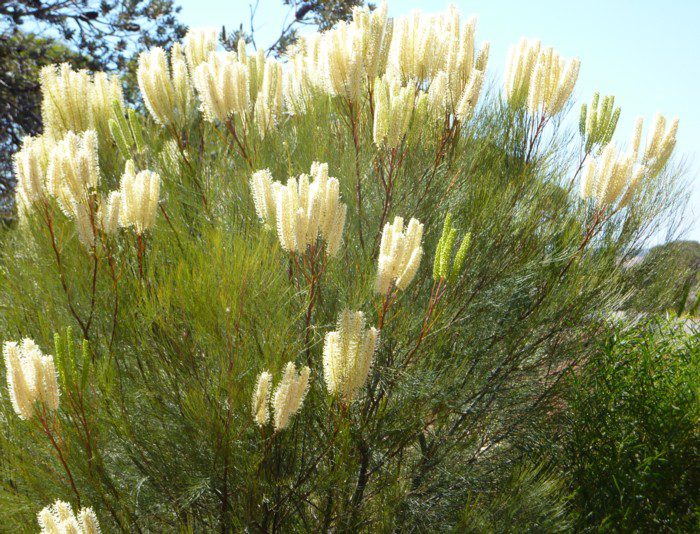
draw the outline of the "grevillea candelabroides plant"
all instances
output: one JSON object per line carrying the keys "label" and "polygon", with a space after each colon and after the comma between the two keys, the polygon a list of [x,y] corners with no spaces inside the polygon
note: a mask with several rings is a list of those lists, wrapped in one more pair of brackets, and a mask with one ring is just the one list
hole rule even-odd
{"label": "grevillea candelabroides plant", "polygon": [[193,29],[183,42],[139,56],[136,75],[143,105],[132,108],[124,99],[118,77],[57,66],[42,71],[44,135],[26,138],[15,158],[19,223],[3,233],[0,254],[0,322],[6,368],[0,372],[0,524],[15,532],[41,527],[46,532],[149,531],[330,531],[457,530],[470,496],[499,490],[554,408],[553,395],[562,374],[588,356],[590,340],[630,295],[619,293],[625,263],[661,225],[674,224],[683,202],[673,153],[678,123],[658,115],[645,139],[641,120],[626,146],[617,140],[618,109],[611,97],[594,97],[581,114],[580,137],[562,118],[569,112],[580,63],[534,41],[524,41],[511,52],[504,83],[491,83],[488,43],[476,44],[476,19],[463,20],[457,10],[392,18],[384,2],[374,10],[356,7],[351,19],[323,32],[306,34],[278,60],[240,42],[235,51],[223,51],[214,31]]}

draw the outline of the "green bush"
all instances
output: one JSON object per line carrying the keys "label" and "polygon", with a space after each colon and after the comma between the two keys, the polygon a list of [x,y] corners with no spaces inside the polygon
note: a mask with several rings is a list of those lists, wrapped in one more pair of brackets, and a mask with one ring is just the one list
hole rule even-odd
{"label": "green bush", "polygon": [[[395,21],[397,44],[389,58],[391,26],[383,7],[324,37],[322,48],[310,41],[286,67],[257,53],[206,54],[216,43],[203,34],[193,35],[186,49],[155,50],[141,58],[138,75],[149,115],[125,107],[115,81],[68,71],[45,71],[44,137],[26,141],[17,161],[22,224],[5,236],[0,255],[0,329],[10,372],[0,378],[15,383],[0,402],[0,524],[14,531],[34,530],[37,511],[59,499],[94,510],[105,531],[431,531],[458,528],[470,501],[491,510],[485,524],[498,529],[506,516],[535,525],[560,508],[544,476],[541,488],[516,488],[524,446],[553,408],[557,385],[570,367],[586,359],[607,315],[624,303],[622,258],[635,254],[656,229],[679,213],[678,174],[669,162],[677,125],[656,124],[650,149],[623,154],[588,139],[609,139],[612,111],[593,107],[578,137],[563,122],[579,66],[533,47],[526,48],[504,94],[484,81],[487,51],[474,49],[472,26],[460,25],[456,11],[423,22]],[[312,171],[315,186],[294,189],[268,183],[266,168],[277,182]],[[512,512],[505,513],[497,492],[515,493]],[[272,375],[274,422],[268,422],[268,372]],[[56,404],[52,364],[57,368],[60,403]],[[333,179],[316,188],[326,177],[317,162],[325,162]],[[406,218],[405,235],[394,217]],[[22,385],[22,373],[38,380]],[[540,65],[533,77],[528,60]]]}
{"label": "green bush", "polygon": [[627,305],[632,314],[642,312],[651,314],[672,312],[678,315],[698,316],[700,309],[699,289],[700,279],[700,243],[689,241],[677,241],[653,247],[641,261],[630,268],[630,280],[633,286],[635,295]]}
{"label": "green bush", "polygon": [[687,332],[682,323],[658,321],[626,330],[620,329],[581,367],[574,373],[568,387],[569,417],[564,447],[582,528],[631,532],[689,532],[698,528],[698,496],[700,488],[700,468],[697,461],[700,450],[700,415],[698,392],[700,365],[700,336],[697,330]]}

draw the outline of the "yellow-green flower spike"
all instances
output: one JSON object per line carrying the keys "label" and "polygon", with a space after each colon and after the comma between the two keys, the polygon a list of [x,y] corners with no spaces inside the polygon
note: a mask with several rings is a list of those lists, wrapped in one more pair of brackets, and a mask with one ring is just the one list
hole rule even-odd
{"label": "yellow-green flower spike", "polygon": [[584,140],[586,153],[590,153],[595,149],[601,148],[607,145],[610,141],[615,131],[620,114],[620,108],[614,106],[614,96],[605,96],[601,99],[599,93],[595,93],[589,106],[583,104],[581,111],[579,126],[580,133]]}
{"label": "yellow-green flower spike", "polygon": [[469,249],[471,241],[471,233],[467,233],[462,240],[455,257],[449,279],[451,283],[454,282],[461,272],[463,268],[466,258],[466,254]]}

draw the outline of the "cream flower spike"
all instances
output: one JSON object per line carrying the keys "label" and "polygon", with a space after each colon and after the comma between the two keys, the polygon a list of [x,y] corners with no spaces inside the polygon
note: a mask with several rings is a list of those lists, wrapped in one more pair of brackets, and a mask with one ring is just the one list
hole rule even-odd
{"label": "cream flower spike", "polygon": [[[653,127],[648,136],[641,163],[647,167],[651,176],[656,176],[661,172],[671,156],[676,144],[679,121],[676,117],[672,122],[670,126],[666,129],[666,121],[665,117],[657,113],[653,120]],[[641,131],[641,124],[639,127]],[[637,140],[637,147],[639,143]]]}
{"label": "cream flower spike", "polygon": [[440,35],[442,28],[438,27],[441,19],[428,15],[416,10],[411,12],[408,17],[399,17],[394,24],[394,30],[389,57],[389,71],[405,83],[410,81],[420,83],[435,76],[441,67],[439,58],[443,58],[444,48],[444,36]]}
{"label": "cream flower spike", "polygon": [[294,64],[293,71],[303,71],[305,77],[314,89],[321,92],[326,92],[328,88],[325,76],[325,59],[323,56],[323,43],[325,39],[325,34],[315,33],[303,36],[289,49],[290,58]]}
{"label": "cream flower spike", "polygon": [[141,235],[154,226],[159,201],[160,179],[159,174],[146,170],[136,173],[133,162],[129,160],[126,165],[120,184],[121,204],[120,225],[126,227],[133,227],[137,234]]}
{"label": "cream flower spike", "polygon": [[387,3],[383,1],[380,6],[372,11],[366,6],[357,6],[353,8],[353,16],[351,24],[354,30],[356,37],[359,41],[357,48],[361,57],[365,80],[372,82],[376,78],[383,75],[386,70],[393,31],[393,23],[388,17],[388,8]]}
{"label": "cream flower spike", "polygon": [[89,112],[91,124],[91,128],[96,130],[101,140],[106,140],[110,138],[109,125],[109,121],[112,116],[115,102],[123,111],[124,105],[123,92],[119,78],[113,75],[109,75],[103,72],[99,72],[94,74],[91,90],[89,105]]}
{"label": "cream flower spike", "polygon": [[351,102],[357,102],[361,96],[363,85],[365,79],[362,53],[363,45],[362,36],[357,28],[351,24],[342,21],[332,30],[322,35],[321,49],[322,69],[327,86],[327,92],[332,95],[345,97]]}
{"label": "cream flower spike", "polygon": [[286,85],[285,98],[293,113],[299,113],[299,93],[306,92],[298,85],[307,83],[315,89],[334,96],[341,96],[352,102],[357,102],[361,97],[365,85],[374,83],[375,78],[382,75],[386,71],[392,35],[393,23],[388,17],[387,3],[383,2],[378,8],[372,11],[365,7],[354,7],[352,21],[342,22],[329,31],[304,36],[288,51],[293,64],[293,74]]}
{"label": "cream flower spike", "polygon": [[[249,100],[253,108],[256,100],[261,89],[263,82],[265,70],[265,66],[268,60],[265,56],[263,48],[259,48],[254,55],[246,56],[245,64],[248,68],[249,80]],[[242,56],[239,51],[239,62]]]}
{"label": "cream flower spike", "polygon": [[53,65],[42,68],[40,75],[42,98],[42,117],[46,134],[56,139],[60,138],[70,131],[80,133],[89,129],[95,129],[103,140],[109,136],[108,123],[113,111],[113,101],[122,109],[124,105],[122,88],[118,77],[99,72],[92,76],[87,70],[73,71],[69,64],[65,63],[59,66]]}
{"label": "cream flower spike", "polygon": [[59,393],[57,377],[53,357],[49,355],[44,355],[33,340],[26,338],[19,344],[15,342],[5,342],[3,349],[9,393],[14,411],[21,419],[30,420],[36,413],[36,409],[38,405],[49,411],[57,411],[59,404]]}
{"label": "cream flower spike", "polygon": [[273,422],[276,431],[281,430],[287,427],[291,417],[299,411],[307,393],[309,385],[310,370],[308,366],[303,367],[298,373],[293,362],[287,364],[282,378],[274,392],[272,399],[273,413]]}
{"label": "cream flower spike", "polygon": [[101,530],[95,512],[90,508],[81,508],[76,516],[73,512],[72,508],[69,503],[58,500],[52,505],[46,507],[39,512],[37,516],[38,522],[41,529],[41,534],[100,534]]}
{"label": "cream flower spike", "polygon": [[165,52],[162,48],[157,47],[140,54],[138,62],[137,77],[139,87],[147,109],[156,122],[164,126],[180,127],[184,125],[194,108],[194,96],[184,55],[179,43],[175,43],[171,49],[170,66]]}
{"label": "cream flower spike", "polygon": [[395,217],[394,222],[386,224],[382,233],[378,263],[378,272],[375,284],[375,291],[380,294],[386,295],[394,285],[398,289],[404,290],[411,282],[418,270],[423,252],[421,245],[423,226],[417,219],[411,219],[405,231],[403,226],[404,222],[401,217]]}
{"label": "cream flower spike", "polygon": [[474,70],[466,87],[457,105],[455,112],[455,116],[463,123],[469,120],[473,114],[475,108],[482,88],[484,77],[483,71],[478,70]]}
{"label": "cream flower spike", "polygon": [[91,82],[89,73],[85,70],[73,71],[69,64],[64,63],[59,66],[52,64],[41,69],[40,76],[42,99],[42,117],[45,129],[53,137],[60,137],[68,131],[81,132],[91,127],[89,114],[85,112],[86,103],[90,102]]}
{"label": "cream flower spike", "polygon": [[511,46],[508,56],[504,81],[504,91],[507,101],[511,106],[516,108],[521,106],[527,102],[528,91],[530,87],[532,76],[540,53],[541,45],[540,40],[534,40],[522,39],[518,45]]}
{"label": "cream flower spike", "polygon": [[603,150],[599,158],[589,162],[584,170],[581,182],[581,197],[586,198],[593,198],[598,206],[602,209],[614,205],[622,197],[617,205],[619,209],[627,204],[635,189],[645,173],[645,168],[635,163],[635,154],[630,151],[620,156],[614,143],[610,143]]}
{"label": "cream flower spike", "polygon": [[436,122],[444,121],[446,116],[451,109],[448,102],[448,96],[449,92],[448,83],[448,74],[444,71],[439,71],[433,79],[427,93],[427,106],[429,117]]}
{"label": "cream flower spike", "polygon": [[576,83],[580,66],[580,62],[577,57],[566,62],[553,48],[549,47],[539,52],[530,81],[530,86],[528,90],[528,109],[532,115],[539,113],[551,117],[559,113],[570,96]]}
{"label": "cream flower spike", "polygon": [[285,186],[273,181],[269,170],[258,171],[252,175],[250,185],[257,213],[260,219],[269,226],[276,227],[281,246],[286,251],[296,253],[304,253],[309,246],[314,245],[319,238],[326,243],[326,253],[330,256],[336,256],[340,247],[348,207],[340,201],[338,179],[328,176],[328,164],[315,162],[311,167],[312,182],[307,175],[303,174],[297,178],[290,178]]}
{"label": "cream flower spike", "polygon": [[[80,242],[87,248],[92,248],[95,243],[94,206],[92,202],[93,194],[99,182],[98,150],[97,133],[92,129],[79,134],[68,132],[62,140],[56,143],[52,143],[46,169],[45,190],[55,198],[59,206],[66,216],[74,220],[76,231]],[[27,196],[23,185],[19,197]]]}
{"label": "cream flower spike", "polygon": [[251,190],[257,215],[263,222],[269,226],[276,226],[276,205],[274,186],[283,187],[278,183],[273,181],[272,175],[268,169],[255,172],[252,176],[250,183]]}
{"label": "cream flower spike", "polygon": [[34,137],[27,136],[23,139],[21,149],[13,155],[13,167],[17,183],[16,188],[17,195],[22,213],[26,213],[36,203],[44,199],[46,194],[46,181],[51,152],[55,144],[49,137],[43,135]]}
{"label": "cream flower spike", "polygon": [[270,407],[269,407],[272,384],[272,376],[268,371],[263,371],[258,377],[255,390],[252,399],[252,414],[255,421],[261,428],[268,423],[270,419]]}
{"label": "cream flower spike", "polygon": [[229,52],[216,52],[210,54],[208,60],[200,64],[194,72],[194,83],[202,103],[201,107],[206,119],[211,122],[217,121],[224,122],[235,114],[246,123],[246,114],[250,110],[249,67],[238,60],[236,54]]}
{"label": "cream flower spike", "polygon": [[100,176],[98,160],[98,136],[94,130],[88,130],[80,134],[69,132],[52,148],[47,172],[46,190],[56,198],[60,206],[67,216],[72,217],[76,215],[76,205],[88,206],[90,193],[95,190],[98,185]]}
{"label": "cream flower spike", "polygon": [[71,218],[73,218],[77,235],[79,240],[86,248],[91,249],[96,245],[96,235],[97,227],[94,214],[91,208],[86,204],[73,201],[70,207],[69,213]]}
{"label": "cream flower spike", "polygon": [[627,151],[620,156],[613,142],[607,145],[596,160],[590,161],[584,171],[581,182],[581,197],[586,198],[594,198],[597,204],[602,207],[610,206],[618,200],[617,207],[621,208],[627,205],[643,180],[651,180],[658,176],[665,166],[671,156],[676,143],[678,120],[675,119],[667,131],[665,118],[657,113],[654,119],[654,125],[648,136],[645,148],[640,152],[643,123],[642,119],[638,117]]}
{"label": "cream flower spike", "polygon": [[375,82],[375,100],[373,130],[373,137],[375,145],[392,149],[399,146],[408,131],[414,109],[416,93],[414,87],[401,87],[397,79],[387,80],[386,76]]}
{"label": "cream flower spike", "polygon": [[446,99],[452,110],[456,109],[458,105],[463,98],[468,87],[475,84],[475,76],[482,77],[488,61],[489,43],[484,43],[482,49],[477,53],[475,49],[474,37],[476,28],[476,17],[471,17],[464,26],[460,22],[460,16],[455,6],[450,6],[446,18],[444,31],[447,35],[445,46],[444,62],[441,66],[441,71],[446,73],[449,92]]}
{"label": "cream flower spike", "polygon": [[316,90],[316,86],[312,80],[312,71],[308,68],[306,58],[301,54],[294,54],[289,61],[289,70],[283,72],[283,90],[284,102],[287,112],[291,115],[303,115],[310,107]]}
{"label": "cream flower spike", "polygon": [[329,393],[341,395],[346,402],[350,402],[365,383],[372,365],[379,332],[376,328],[365,328],[365,319],[362,311],[343,310],[338,320],[338,330],[326,334],[324,343],[323,354],[324,377]]}
{"label": "cream flower spike", "polygon": [[215,28],[196,28],[188,31],[184,39],[183,44],[184,52],[188,68],[191,73],[202,63],[208,59],[210,53],[216,50],[218,42],[218,30]]}
{"label": "cream flower spike", "polygon": [[281,63],[273,59],[269,59],[265,62],[262,83],[256,99],[254,110],[254,121],[262,138],[264,138],[267,132],[276,125],[283,111],[283,105],[284,101],[283,92],[283,75]]}
{"label": "cream flower spike", "polygon": [[107,197],[102,199],[100,203],[100,223],[102,231],[106,234],[109,235],[116,233],[120,225],[121,210],[122,202],[122,192],[118,190],[116,191],[111,191]]}

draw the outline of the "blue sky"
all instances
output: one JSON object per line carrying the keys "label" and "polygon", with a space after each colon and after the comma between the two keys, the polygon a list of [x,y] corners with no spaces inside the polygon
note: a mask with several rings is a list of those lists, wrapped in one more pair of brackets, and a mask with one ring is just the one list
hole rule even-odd
{"label": "blue sky", "polygon": [[[630,135],[635,118],[642,115],[649,122],[657,110],[668,117],[679,116],[680,122],[676,155],[682,154],[687,160],[689,185],[692,191],[689,207],[687,238],[700,240],[700,97],[700,0],[591,0],[579,1],[549,0],[477,0],[389,1],[390,16],[396,16],[418,9],[431,12],[443,10],[450,4],[456,5],[464,16],[477,15],[477,42],[488,40],[491,44],[489,71],[499,79],[504,68],[508,47],[523,37],[536,37],[568,57],[579,56],[582,66],[575,94],[579,102],[588,101],[595,91],[615,95],[622,112],[615,139],[626,142]],[[242,22],[247,29],[249,22],[249,3],[245,0],[180,0],[182,20],[191,27],[224,25],[233,31]],[[280,0],[260,0],[255,19],[256,41],[261,46],[269,46],[279,34],[287,11]]]}

